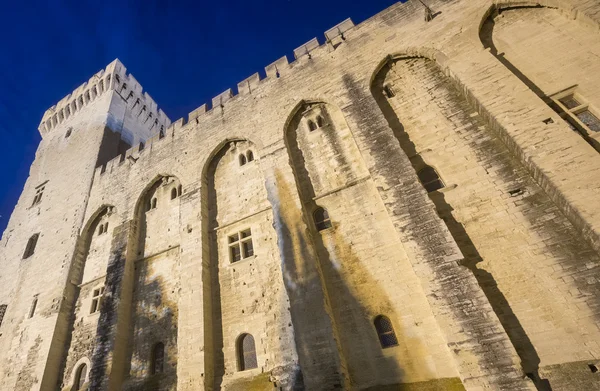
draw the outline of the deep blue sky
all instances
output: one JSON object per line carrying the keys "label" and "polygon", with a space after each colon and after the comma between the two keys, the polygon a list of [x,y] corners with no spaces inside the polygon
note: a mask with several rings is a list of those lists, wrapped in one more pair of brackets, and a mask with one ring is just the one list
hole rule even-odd
{"label": "deep blue sky", "polygon": [[23,187],[40,138],[37,128],[44,111],[69,93],[114,59],[119,58],[171,119],[176,120],[257,71],[263,71],[265,66],[287,54],[291,61],[294,49],[316,36],[322,42],[325,31],[350,16],[357,24],[393,4],[397,0],[310,0],[250,1],[246,0],[192,1],[49,1],[32,2],[14,0],[4,2],[0,27],[0,127],[0,165],[3,176],[0,186],[0,232],[3,232]]}

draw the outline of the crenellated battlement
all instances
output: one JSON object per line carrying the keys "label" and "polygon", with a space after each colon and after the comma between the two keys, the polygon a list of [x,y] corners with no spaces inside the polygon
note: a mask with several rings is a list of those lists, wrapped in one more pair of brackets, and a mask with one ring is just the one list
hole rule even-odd
{"label": "crenellated battlement", "polygon": [[[228,103],[233,103],[238,96],[244,96],[252,93],[270,80],[281,78],[290,73],[294,66],[305,61],[325,55],[336,49],[347,38],[346,34],[355,26],[351,19],[347,19],[325,32],[326,40],[322,45],[316,37],[294,50],[294,61],[290,63],[287,56],[282,57],[265,67],[266,76],[262,78],[258,72],[238,83],[236,90],[230,88],[214,97],[209,104],[204,104],[189,113],[187,118],[181,118],[174,122],[170,122],[154,136],[150,138],[143,144],[134,146],[121,155],[109,161],[96,169],[95,180],[100,180],[100,176],[118,169],[123,166],[128,166],[127,162],[135,162],[144,156],[145,152],[158,148],[173,141],[189,123],[195,124],[199,123],[201,117],[212,114],[216,108],[221,110]],[[130,91],[137,95],[141,94],[141,87],[131,75],[127,75],[126,82]],[[158,107],[145,92],[144,94],[146,104],[154,110]],[[115,60],[124,69],[121,63]],[[165,114],[159,109],[159,113]]]}
{"label": "crenellated battlement", "polygon": [[122,97],[126,103],[133,102],[132,107],[139,106],[141,115],[143,111],[145,118],[141,120],[151,128],[164,129],[170,125],[170,120],[138,82],[132,74],[128,74],[126,67],[116,58],[106,68],[101,70],[45,112],[38,128],[43,137],[57,126],[68,120],[89,104],[108,91],[114,91]]}

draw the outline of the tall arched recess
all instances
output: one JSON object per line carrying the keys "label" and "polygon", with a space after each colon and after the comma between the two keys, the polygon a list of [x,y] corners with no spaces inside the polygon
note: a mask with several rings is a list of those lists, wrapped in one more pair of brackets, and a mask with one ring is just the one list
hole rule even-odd
{"label": "tall arched recess", "polygon": [[65,357],[63,365],[62,387],[68,386],[77,363],[82,359],[91,360],[95,341],[94,337],[98,323],[107,267],[109,260],[113,236],[113,229],[121,222],[114,206],[104,205],[94,213],[84,227],[78,241],[76,253],[69,274],[69,281],[74,285],[69,285],[72,289],[71,303],[69,307],[71,311],[68,326],[70,338],[65,345]]}
{"label": "tall arched recess", "polygon": [[[313,289],[323,290],[335,340],[342,373],[348,383],[343,386],[359,389],[402,388],[410,383],[416,388],[444,389],[461,386],[447,350],[428,306],[427,301],[392,223],[344,114],[336,105],[322,101],[306,101],[301,103],[291,115],[285,129],[285,141],[302,208],[302,218],[308,226],[307,230],[290,217],[285,225],[292,234],[302,238],[299,242],[310,249],[301,254],[300,266],[296,271],[298,279]],[[390,341],[381,342],[376,319],[388,320],[387,328],[393,336]],[[317,270],[318,283],[310,283],[305,274]],[[428,324],[427,331],[417,328],[417,324]],[[294,295],[290,295],[292,306],[297,306]],[[302,265],[302,261],[317,264]],[[315,389],[335,389],[329,386]]]}
{"label": "tall arched recess", "polygon": [[[171,389],[176,387],[177,379],[178,281],[171,277],[180,273],[178,269],[181,237],[180,194],[179,189],[186,190],[178,178],[174,175],[162,174],[156,176],[141,193],[135,206],[133,225],[135,229],[130,245],[135,264],[134,272],[132,277],[131,322],[126,361],[128,373],[124,387],[128,389]],[[162,346],[161,369],[158,374],[152,364],[155,364],[154,350],[155,346]]]}
{"label": "tall arched recess", "polygon": [[[203,170],[201,190],[202,226],[202,303],[204,322],[204,390],[235,389],[270,389],[275,388],[290,389],[295,377],[297,360],[293,344],[293,332],[278,254],[276,235],[274,230],[271,207],[267,198],[265,179],[261,167],[261,152],[254,143],[241,138],[227,140],[220,144],[210,157]],[[240,365],[239,346],[238,342],[243,335],[252,335],[255,339],[253,362],[250,368]]]}
{"label": "tall arched recess", "polygon": [[590,26],[591,20],[581,21],[559,9],[537,5],[525,6],[514,6],[509,3],[501,6],[494,6],[481,25],[480,38],[485,48],[489,48],[491,53],[534,92],[548,104],[576,131],[600,153],[600,81],[600,28]]}
{"label": "tall arched recess", "polygon": [[[585,347],[600,336],[595,324],[600,320],[594,313],[600,294],[599,278],[600,260],[597,254],[533,179],[517,158],[512,155],[464,96],[464,91],[433,60],[417,57],[393,57],[375,74],[371,91],[402,148],[409,158],[432,202],[465,257],[461,264],[471,270],[521,359],[522,370],[533,380],[538,390],[567,389],[572,378],[579,389],[597,389],[600,385],[599,379],[590,372],[586,360],[596,362],[600,357]],[[589,299],[583,306],[572,294],[573,289]],[[590,265],[589,269],[583,270],[582,263]],[[553,337],[547,338],[550,329]]]}

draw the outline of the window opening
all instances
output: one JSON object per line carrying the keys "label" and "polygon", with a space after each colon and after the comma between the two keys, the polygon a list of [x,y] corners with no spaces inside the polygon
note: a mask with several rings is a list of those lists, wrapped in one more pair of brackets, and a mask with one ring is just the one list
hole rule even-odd
{"label": "window opening", "polygon": [[252,162],[254,160],[254,156],[252,151],[248,151],[247,154],[247,162]]}
{"label": "window opening", "polygon": [[65,138],[69,138],[72,132],[72,128],[68,128],[66,134],[65,133]]}
{"label": "window opening", "polygon": [[151,362],[151,374],[155,374],[162,373],[164,369],[164,343],[160,342],[153,346]]}
{"label": "window opening", "polygon": [[374,323],[375,328],[377,332],[381,346],[383,349],[399,345],[390,319],[383,315],[380,315],[375,318]]}
{"label": "window opening", "polygon": [[247,160],[245,155],[244,154],[240,154],[239,157],[239,162],[240,166],[242,166],[246,164]]}
{"label": "window opening", "polygon": [[318,128],[320,128],[324,126],[324,120],[322,116],[318,116],[317,119],[317,124]]}
{"label": "window opening", "polygon": [[28,258],[34,254],[37,243],[39,236],[38,232],[29,238],[25,251],[23,255],[23,259],[24,259]]}
{"label": "window opening", "polygon": [[314,222],[316,227],[318,231],[321,231],[332,227],[332,226],[329,215],[326,209],[322,208],[323,207],[319,207],[314,211],[313,216]]}
{"label": "window opening", "polygon": [[85,383],[87,375],[87,365],[85,364],[81,364],[77,370],[75,378],[74,384],[76,387],[76,391],[84,390],[83,389],[83,387]]}
{"label": "window opening", "polygon": [[233,263],[252,256],[254,255],[253,244],[251,234],[251,229],[245,230],[230,236],[228,238],[230,253],[230,259],[231,263]]}
{"label": "window opening", "polygon": [[7,309],[7,305],[5,304],[1,305],[0,306],[0,327],[2,324],[3,318],[5,314]]}
{"label": "window opening", "polygon": [[98,235],[102,235],[104,232],[104,225],[102,224],[100,224],[98,230]]}
{"label": "window opening", "polygon": [[239,370],[243,371],[259,367],[258,366],[255,343],[253,336],[249,334],[244,334],[239,338],[238,347],[238,352]]}
{"label": "window opening", "polygon": [[[591,132],[600,133],[600,121],[598,113],[590,106],[585,98],[576,92],[576,86],[564,91],[550,96],[551,101],[549,104],[568,124],[571,129],[580,132],[585,138],[592,135],[587,134]],[[597,138],[598,136],[593,137]]]}
{"label": "window opening", "polygon": [[38,295],[35,295],[32,302],[28,316],[28,318],[32,318],[34,316],[38,301]]}
{"label": "window opening", "polygon": [[395,93],[391,86],[392,85],[386,84],[383,88],[384,94],[387,98],[391,98],[395,96]]}
{"label": "window opening", "polygon": [[156,209],[157,207],[157,199],[156,197],[152,199],[151,204],[151,209]]}
{"label": "window opening", "polygon": [[444,187],[444,184],[435,170],[435,169],[429,166],[426,166],[417,173],[419,179],[422,184],[428,193],[435,191]]}
{"label": "window opening", "polygon": [[92,303],[90,311],[90,314],[96,313],[96,312],[100,311],[101,306],[103,298],[105,288],[104,286],[93,290]]}
{"label": "window opening", "polygon": [[312,131],[316,130],[317,128],[316,124],[313,122],[315,121],[309,120],[308,123],[309,130]]}
{"label": "window opening", "polygon": [[44,190],[45,190],[45,185],[41,185],[36,188],[36,192],[32,205],[33,206],[41,202]]}
{"label": "window opening", "polygon": [[176,199],[178,195],[177,193],[177,189],[175,188],[174,187],[171,191],[171,200],[175,199],[175,197]]}
{"label": "window opening", "polygon": [[178,185],[177,190],[177,195],[180,196],[182,195],[182,185],[180,185],[182,184]]}

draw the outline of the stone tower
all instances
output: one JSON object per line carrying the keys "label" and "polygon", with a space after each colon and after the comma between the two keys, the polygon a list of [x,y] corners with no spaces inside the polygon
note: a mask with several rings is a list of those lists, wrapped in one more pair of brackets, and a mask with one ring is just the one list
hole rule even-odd
{"label": "stone tower", "polygon": [[43,137],[29,178],[0,245],[0,390],[92,391],[385,390],[502,390],[575,391],[600,389],[600,205],[597,201],[600,190],[600,2],[586,0],[502,1],[490,0],[414,0],[396,4],[357,26],[349,19],[325,32],[326,41],[312,39],[295,50],[293,62],[284,57],[265,67],[265,78],[256,73],[172,124],[117,60],[46,113],[40,127]]}

